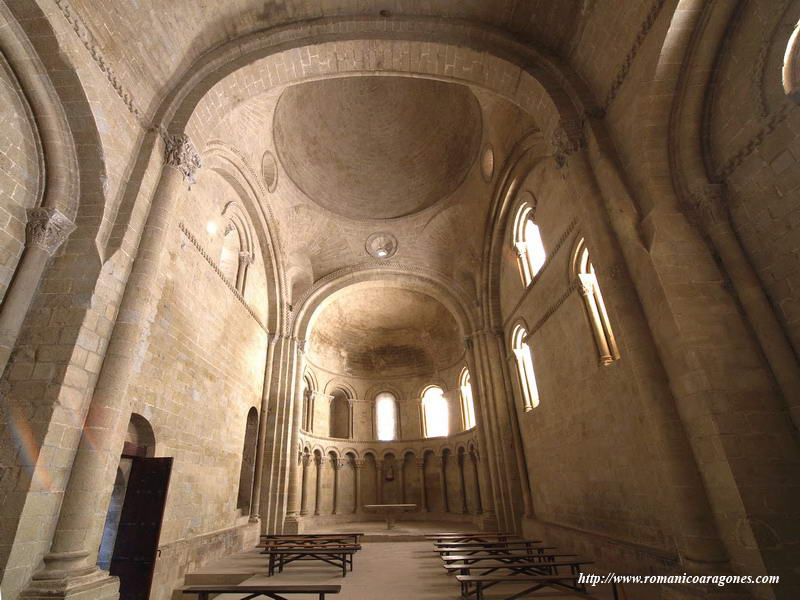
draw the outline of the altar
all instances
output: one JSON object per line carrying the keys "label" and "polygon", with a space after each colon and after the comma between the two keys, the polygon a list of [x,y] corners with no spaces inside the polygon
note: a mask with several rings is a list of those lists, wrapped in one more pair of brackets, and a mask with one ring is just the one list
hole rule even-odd
{"label": "altar", "polygon": [[397,514],[404,512],[413,511],[417,509],[417,504],[371,504],[369,505],[364,505],[364,509],[373,512],[383,513],[386,520],[387,530],[392,529],[393,517]]}

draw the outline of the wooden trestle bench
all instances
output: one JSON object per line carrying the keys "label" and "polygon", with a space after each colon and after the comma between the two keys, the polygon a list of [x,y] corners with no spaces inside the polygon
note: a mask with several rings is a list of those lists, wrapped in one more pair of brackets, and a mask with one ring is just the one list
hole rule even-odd
{"label": "wooden trestle bench", "polygon": [[342,577],[346,576],[348,565],[353,571],[353,555],[360,550],[360,546],[345,545],[335,546],[329,545],[324,547],[310,545],[284,546],[266,549],[269,557],[268,568],[268,576],[274,575],[276,571],[281,573],[286,565],[298,561],[319,561],[342,568]]}
{"label": "wooden trestle bench", "polygon": [[357,541],[365,533],[357,532],[347,533],[276,534],[262,534],[259,546],[264,548],[262,554],[268,554],[268,576],[273,576],[276,572],[281,572],[286,565],[296,561],[316,560],[338,567],[342,569],[342,576],[346,576],[348,566],[353,571],[353,554],[362,548]]}
{"label": "wooden trestle bench", "polygon": [[[579,579],[582,566],[593,562],[580,559],[574,554],[546,552],[557,548],[537,545],[542,541],[520,539],[504,534],[484,534],[476,533],[433,534],[435,552],[439,553],[447,573],[455,573],[461,588],[461,597],[466,600],[483,600],[485,590],[499,584],[520,584],[514,590],[502,593],[504,600],[513,600],[527,596],[545,588],[555,588],[555,592],[547,589],[547,597],[576,595],[591,598],[584,585]],[[616,585],[612,584],[614,599],[619,598]]]}
{"label": "wooden trestle bench", "polygon": [[240,600],[250,600],[261,596],[275,600],[288,600],[285,596],[306,595],[316,595],[318,600],[324,600],[328,594],[338,594],[341,589],[341,585],[209,585],[203,586],[199,585],[187,587],[180,590],[185,594],[196,594],[199,600],[209,600],[211,596],[222,594],[242,594]]}

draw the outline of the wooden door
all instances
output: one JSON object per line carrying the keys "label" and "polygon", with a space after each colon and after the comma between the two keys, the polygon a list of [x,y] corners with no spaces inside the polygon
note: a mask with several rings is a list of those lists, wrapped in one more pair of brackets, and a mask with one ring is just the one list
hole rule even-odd
{"label": "wooden door", "polygon": [[145,458],[137,457],[132,459],[132,465],[110,566],[110,574],[120,577],[120,600],[145,600],[149,597],[173,458]]}

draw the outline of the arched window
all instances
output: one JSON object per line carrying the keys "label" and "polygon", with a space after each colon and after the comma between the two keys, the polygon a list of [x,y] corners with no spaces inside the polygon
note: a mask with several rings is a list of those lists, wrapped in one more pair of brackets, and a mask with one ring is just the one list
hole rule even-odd
{"label": "arched window", "polygon": [[607,365],[620,358],[618,347],[612,330],[594,267],[591,261],[589,251],[585,244],[585,240],[581,239],[577,244],[573,260],[573,268],[580,285],[580,290],[584,300],[589,320],[595,339],[602,364]]}
{"label": "arched window", "polygon": [[800,21],[795,26],[789,38],[784,56],[782,75],[784,91],[788,97],[796,103],[800,104]]}
{"label": "arched window", "polygon": [[424,391],[422,397],[423,428],[425,437],[432,437],[447,436],[449,432],[448,419],[449,418],[447,402],[443,395],[443,389],[437,386],[429,386]]}
{"label": "arched window", "polygon": [[527,331],[521,325],[517,325],[512,334],[512,347],[516,360],[517,367],[523,398],[523,406],[526,411],[534,408],[539,405],[539,395],[534,373],[532,353],[526,341],[527,335]]}
{"label": "arched window", "polygon": [[313,406],[314,388],[313,381],[307,373],[303,378],[302,383],[302,397],[301,428],[305,431],[312,432],[313,422],[313,418],[314,404]]}
{"label": "arched window", "polygon": [[526,286],[530,284],[543,265],[546,259],[546,253],[542,241],[539,228],[534,221],[533,206],[528,202],[524,202],[519,208],[514,226],[514,244],[517,254],[521,277]]}
{"label": "arched window", "polygon": [[244,294],[249,266],[254,263],[254,242],[252,232],[252,228],[242,207],[237,202],[228,202],[222,212],[222,216],[226,218],[219,264],[220,271],[227,280],[234,285],[239,293]]}
{"label": "arched window", "polygon": [[397,402],[395,396],[389,392],[382,392],[376,395],[375,400],[376,430],[378,440],[383,441],[391,441],[396,439],[397,435]]}
{"label": "arched window", "polygon": [[470,429],[475,426],[475,416],[473,396],[472,391],[470,374],[468,369],[464,368],[461,373],[460,380],[460,387],[463,425],[465,430]]}

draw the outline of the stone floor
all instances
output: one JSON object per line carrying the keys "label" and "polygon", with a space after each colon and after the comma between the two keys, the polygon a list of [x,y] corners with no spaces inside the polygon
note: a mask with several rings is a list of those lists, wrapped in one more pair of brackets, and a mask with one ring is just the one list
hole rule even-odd
{"label": "stone floor", "polygon": [[[451,525],[447,527],[441,523],[401,523],[388,533],[383,524],[369,522],[335,526],[336,531],[364,531],[369,536],[355,557],[353,570],[343,579],[338,568],[314,562],[289,564],[283,572],[271,577],[266,577],[266,559],[257,549],[232,555],[204,566],[200,571],[187,575],[186,585],[198,584],[227,583],[256,584],[260,583],[311,584],[342,584],[342,592],[330,600],[458,600],[460,596],[457,581],[445,573],[430,541],[415,541],[428,532],[457,529]],[[581,596],[558,593],[539,593],[534,597],[585,598]],[[593,592],[596,598],[606,600],[611,595],[598,587]],[[393,537],[392,541],[368,541],[373,535]],[[501,593],[487,594],[487,600],[503,597]],[[239,596],[223,595],[218,600],[234,600]],[[177,593],[174,598],[182,597]]]}

